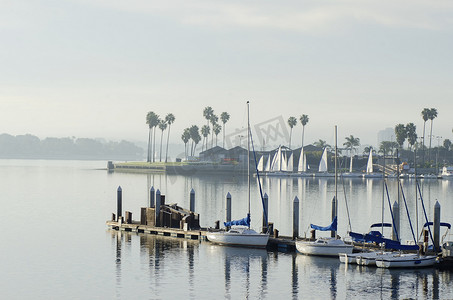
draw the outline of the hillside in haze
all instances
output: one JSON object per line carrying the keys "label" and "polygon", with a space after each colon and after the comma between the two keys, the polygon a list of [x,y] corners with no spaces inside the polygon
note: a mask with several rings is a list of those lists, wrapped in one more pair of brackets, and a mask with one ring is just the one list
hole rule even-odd
{"label": "hillside in haze", "polygon": [[48,137],[42,140],[36,136],[30,134],[13,136],[8,134],[0,134],[0,158],[20,158],[43,159],[62,159],[125,160],[142,160],[145,152],[143,148],[139,147],[132,143],[124,140],[119,142],[106,141],[101,139],[77,138],[68,138],[70,137],[60,138]]}

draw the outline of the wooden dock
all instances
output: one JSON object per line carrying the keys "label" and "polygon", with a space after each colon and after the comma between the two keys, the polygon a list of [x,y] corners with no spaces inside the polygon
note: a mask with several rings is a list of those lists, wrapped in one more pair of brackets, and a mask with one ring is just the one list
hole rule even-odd
{"label": "wooden dock", "polygon": [[[187,230],[175,228],[162,227],[158,227],[147,225],[143,225],[137,221],[133,221],[129,224],[110,220],[106,221],[106,225],[110,228],[115,230],[139,233],[157,235],[170,237],[204,241],[208,241],[206,236],[209,228],[201,228],[198,230]],[[295,251],[295,241],[290,237],[283,237],[285,236],[275,237],[270,236],[267,248],[271,250],[276,250],[284,252],[291,252]]]}

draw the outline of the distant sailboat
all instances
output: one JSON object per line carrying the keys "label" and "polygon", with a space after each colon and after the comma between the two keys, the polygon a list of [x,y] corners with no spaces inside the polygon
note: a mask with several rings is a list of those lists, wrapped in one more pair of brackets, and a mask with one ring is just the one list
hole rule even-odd
{"label": "distant sailboat", "polygon": [[361,177],[364,175],[361,173],[353,172],[353,157],[351,153],[350,161],[350,165],[349,172],[345,173],[344,173],[340,176],[352,178],[353,177]]}
{"label": "distant sailboat", "polygon": [[298,163],[297,173],[293,175],[295,176],[302,177],[310,177],[314,175],[311,173],[307,173],[307,160],[306,155],[304,152],[303,148],[301,148],[301,151]]}
{"label": "distant sailboat", "polygon": [[289,175],[286,157],[286,153],[283,153],[282,148],[280,145],[274,156],[270,168],[270,172],[266,175],[271,176],[287,176]]}
{"label": "distant sailboat", "polygon": [[263,172],[264,170],[264,156],[265,155],[261,156],[260,160],[259,160],[257,168],[259,172]]}
{"label": "distant sailboat", "polygon": [[381,178],[383,174],[379,173],[375,173],[373,169],[373,151],[371,147],[370,146],[370,151],[368,159],[367,164],[366,174],[363,175],[363,177],[368,178]]}
{"label": "distant sailboat", "polygon": [[328,173],[328,169],[327,152],[327,148],[324,148],[324,150],[319,164],[318,171],[315,175],[315,177],[333,177],[334,175],[335,174]]}

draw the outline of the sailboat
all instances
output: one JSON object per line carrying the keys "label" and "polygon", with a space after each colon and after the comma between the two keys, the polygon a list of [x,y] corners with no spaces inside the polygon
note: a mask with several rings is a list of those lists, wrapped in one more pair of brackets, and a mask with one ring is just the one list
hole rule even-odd
{"label": "sailboat", "polygon": [[327,152],[327,148],[325,147],[322,154],[318,169],[318,172],[313,175],[316,177],[331,177],[335,176],[334,174],[330,173],[328,173],[328,167]]}
{"label": "sailboat", "polygon": [[298,164],[297,173],[293,174],[293,176],[302,177],[310,177],[314,175],[310,173],[307,173],[308,168],[307,167],[307,160],[306,155],[304,152],[304,151],[302,146]]}
{"label": "sailboat", "polygon": [[363,175],[364,178],[382,178],[382,174],[380,173],[375,173],[373,169],[373,152],[371,146],[368,159],[367,164],[366,174]]}
{"label": "sailboat", "polygon": [[291,174],[289,173],[288,172],[288,167],[286,157],[286,151],[282,150],[282,146],[279,146],[272,160],[272,163],[270,167],[270,171],[265,175],[270,176],[288,176]]}
{"label": "sailboat", "polygon": [[[342,240],[337,238],[336,234],[337,228],[337,223],[336,208],[335,210],[335,216],[329,226],[323,227],[312,224],[310,226],[312,229],[322,231],[331,231],[335,233],[335,237],[320,237],[313,241],[308,241],[302,240],[296,241],[296,248],[298,252],[306,255],[327,256],[334,256],[338,257],[339,253],[344,253],[351,254],[353,251],[353,244],[347,244]],[[335,154],[335,161],[337,158],[337,147],[335,146],[336,149]],[[337,169],[335,163],[335,172],[334,176],[337,176]],[[335,191],[337,191],[337,185],[335,179]],[[336,143],[336,126],[335,128],[335,145]]]}
{"label": "sailboat", "polygon": [[353,171],[353,159],[352,152],[350,158],[350,163],[349,172],[348,172],[341,174],[341,176],[351,178],[355,178],[362,177],[363,175],[362,173],[354,172]]}
{"label": "sailboat", "polygon": [[267,245],[269,237],[269,233],[259,233],[250,228],[250,219],[251,221],[250,212],[251,201],[250,192],[251,188],[250,179],[250,144],[251,140],[250,133],[249,106],[249,101],[247,101],[247,106],[248,128],[247,135],[248,139],[248,161],[247,165],[248,183],[248,212],[245,218],[238,220],[224,223],[225,227],[231,227],[231,229],[227,231],[217,231],[213,232],[211,231],[207,233],[207,238],[210,242],[223,245],[236,246],[250,247],[265,248]]}

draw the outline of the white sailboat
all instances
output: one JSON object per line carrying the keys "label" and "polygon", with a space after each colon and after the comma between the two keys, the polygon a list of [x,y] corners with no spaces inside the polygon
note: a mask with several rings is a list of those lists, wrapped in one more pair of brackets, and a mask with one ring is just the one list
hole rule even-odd
{"label": "white sailboat", "polygon": [[264,170],[264,155],[262,155],[258,163],[258,164],[257,168],[259,172],[263,172]]}
{"label": "white sailboat", "polygon": [[341,176],[349,178],[358,178],[363,176],[363,173],[353,172],[353,157],[351,153],[350,159],[350,163],[349,172],[348,172],[341,174]]}
{"label": "white sailboat", "polygon": [[270,167],[270,172],[265,175],[270,176],[287,176],[291,175],[287,172],[288,169],[286,157],[286,152],[285,154],[283,150],[282,152],[282,146],[279,146],[273,158],[272,163]]}
{"label": "white sailboat", "polygon": [[[251,187],[250,168],[250,163],[248,163],[248,213],[246,218],[237,221],[233,221],[228,223],[224,223],[226,227],[231,227],[230,231],[223,231],[207,232],[207,238],[209,241],[217,244],[233,246],[254,247],[263,248],[267,246],[269,235],[268,233],[259,233],[250,228],[250,212],[251,200],[250,193]],[[247,131],[248,143],[248,159],[250,162],[250,131],[249,108],[249,103],[247,100],[248,133]]]}
{"label": "white sailboat", "polygon": [[[336,237],[337,225],[337,216],[335,216],[332,222],[328,227],[322,227],[312,224],[309,226],[313,229],[323,231],[331,231],[335,233],[335,237],[322,237],[317,239],[313,241],[308,241],[302,240],[296,241],[295,245],[298,252],[306,255],[327,256],[334,256],[338,257],[339,253],[352,254],[353,250],[353,245],[345,243],[344,241]],[[335,145],[336,143],[336,126],[335,128]],[[335,192],[337,189],[336,180],[335,182]],[[335,172],[334,176],[336,176],[337,170],[335,167]],[[337,151],[335,151],[335,160],[337,159],[336,154]]]}
{"label": "white sailboat", "polygon": [[266,173],[270,171],[270,169],[271,157],[269,153],[268,157],[264,171],[265,173],[266,171]]}
{"label": "white sailboat", "polygon": [[424,256],[419,254],[396,253],[392,255],[388,255],[376,258],[375,263],[377,267],[384,268],[416,268],[432,266],[437,262],[437,256],[431,255]]}
{"label": "white sailboat", "polygon": [[328,173],[328,167],[327,152],[327,148],[324,148],[323,153],[321,157],[320,164],[319,162],[318,172],[313,175],[316,177],[332,177],[335,175],[331,173]]}
{"label": "white sailboat", "polygon": [[368,159],[367,164],[366,174],[363,175],[364,178],[382,178],[382,174],[380,173],[375,173],[373,167],[373,152],[371,147],[370,146],[370,151]]}
{"label": "white sailboat", "polygon": [[307,173],[307,162],[306,155],[304,152],[303,148],[301,148],[301,151],[298,163],[297,173],[293,174],[293,176],[302,177],[310,177],[314,175],[310,173]]}
{"label": "white sailboat", "polygon": [[293,153],[291,152],[288,158],[286,167],[286,171],[291,172],[292,174],[294,167],[293,165],[294,163]]}

